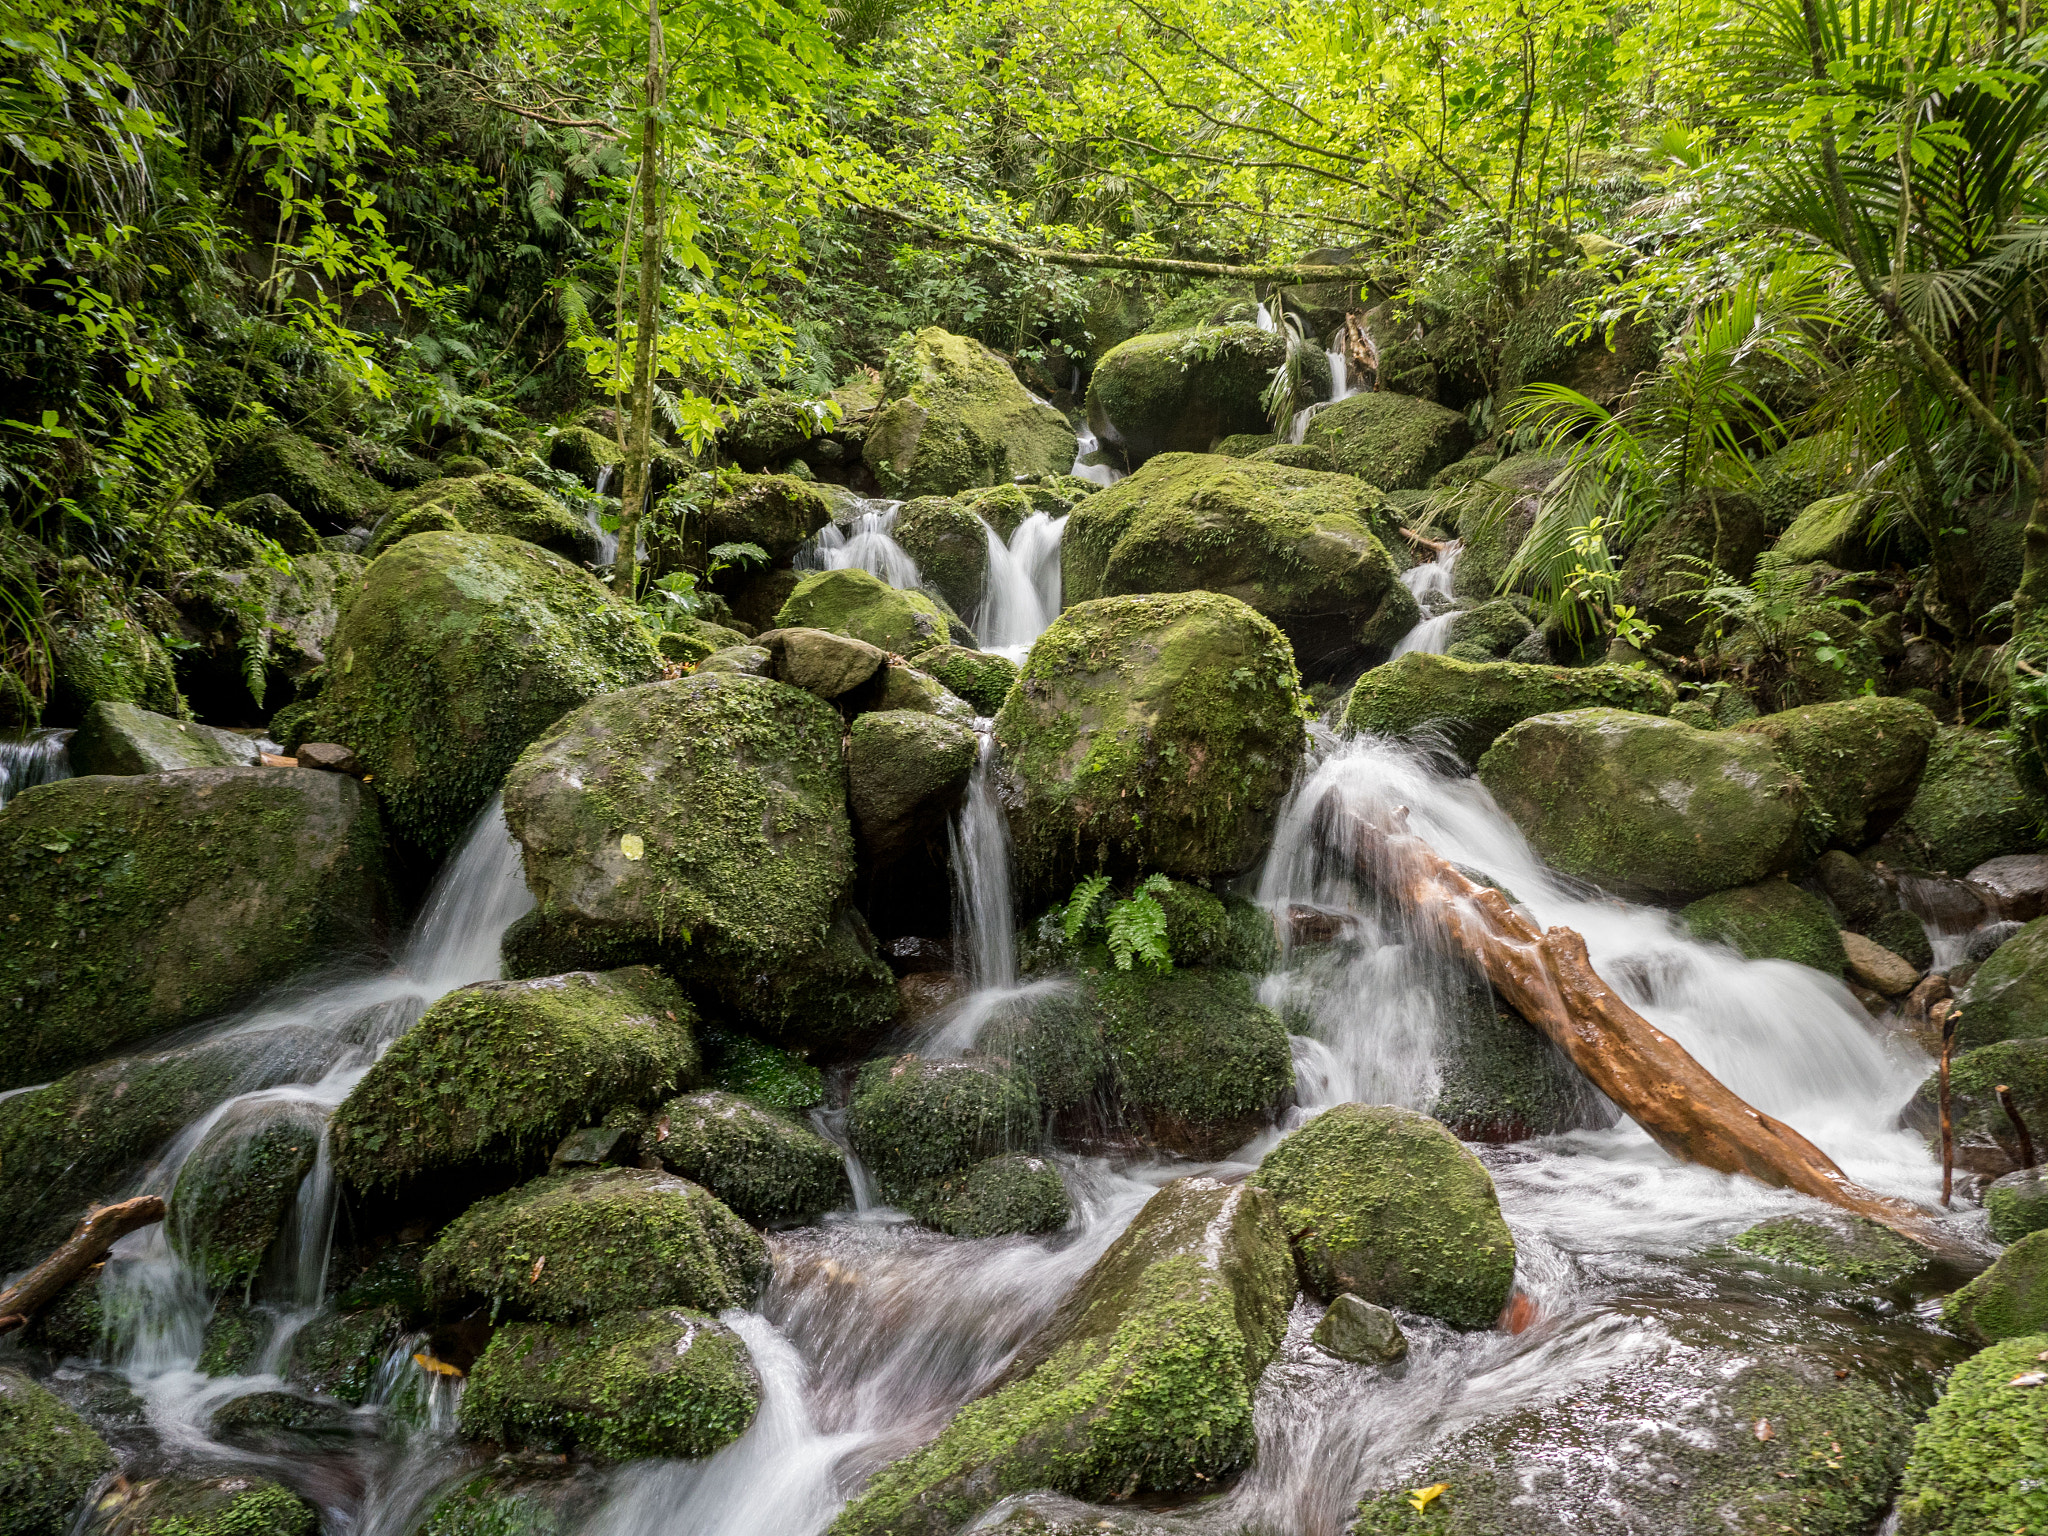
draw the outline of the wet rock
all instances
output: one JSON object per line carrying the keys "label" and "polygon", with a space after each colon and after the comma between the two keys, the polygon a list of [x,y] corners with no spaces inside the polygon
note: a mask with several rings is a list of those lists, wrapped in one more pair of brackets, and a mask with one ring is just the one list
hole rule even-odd
{"label": "wet rock", "polygon": [[574,1131],[557,1145],[549,1160],[548,1171],[552,1173],[569,1169],[598,1168],[631,1162],[637,1153],[637,1134],[621,1126],[593,1126]]}
{"label": "wet rock", "polygon": [[2024,932],[2027,925],[2021,922],[2008,920],[1992,922],[1971,933],[1965,942],[1964,957],[1966,961],[1980,964],[1989,959],[2010,940]]}
{"label": "wet rock", "polygon": [[1927,1254],[1879,1225],[1863,1219],[1832,1214],[1777,1217],[1750,1228],[1730,1240],[1730,1246],[1738,1252],[1813,1275],[1825,1281],[1856,1288],[1893,1289],[1927,1269]]}
{"label": "wet rock", "polygon": [[1877,852],[1895,865],[1942,871],[1968,871],[1999,855],[2031,852],[2041,846],[2040,828],[2048,822],[2048,804],[2020,783],[2004,741],[1994,733],[1942,725],[1937,731],[1915,797],[1877,847]]}
{"label": "wet rock", "polygon": [[1643,620],[1657,627],[1659,647],[1682,655],[1695,651],[1701,643],[1702,624],[1697,594],[1699,566],[1685,563],[1703,560],[1739,581],[1746,581],[1770,538],[1761,502],[1747,492],[1723,490],[1696,492],[1676,511],[1666,515],[1632,545],[1620,571],[1618,599],[1634,607]]}
{"label": "wet rock", "polygon": [[525,542],[477,535],[434,533],[411,538],[375,562],[334,638],[330,676],[301,739],[335,740],[355,747],[396,827],[431,855],[446,854],[528,744],[585,700],[659,676],[661,661],[635,614],[588,574]]}
{"label": "wet rock", "polygon": [[919,668],[928,673],[954,694],[968,702],[979,716],[992,718],[998,713],[1019,672],[1017,665],[1006,657],[956,646],[945,646],[922,652],[915,658]]}
{"label": "wet rock", "polygon": [[887,663],[888,652],[865,641],[821,629],[794,628],[768,631],[755,640],[772,655],[775,678],[827,701],[835,700],[866,683]]}
{"label": "wet rock", "polygon": [[905,503],[898,513],[892,534],[905,551],[910,554],[924,580],[937,588],[954,610],[971,610],[980,600],[987,581],[989,561],[988,544],[989,528],[974,511],[952,499],[941,497],[921,497]]}
{"label": "wet rock", "polygon": [[1533,716],[1510,729],[1486,752],[1478,776],[1543,857],[1555,867],[1623,894],[1648,899],[1692,898],[1756,881],[1788,867],[1798,857],[1804,800],[1799,781],[1767,743],[1726,731],[1702,732],[1674,721],[1607,708]]}
{"label": "wet rock", "polygon": [[1938,725],[1932,713],[1920,705],[1900,698],[1866,697],[1785,710],[1732,726],[1735,731],[1760,736],[1776,747],[1781,761],[1802,777],[1809,801],[1809,814],[1818,833],[1849,848],[1863,845],[1869,823],[1904,808],[1912,800]]}
{"label": "wet rock", "polygon": [[1347,1291],[1334,1298],[1313,1333],[1314,1344],[1338,1358],[1361,1364],[1387,1363],[1405,1357],[1409,1345],[1392,1313]]}
{"label": "wet rock", "polygon": [[518,1458],[504,1457],[467,1476],[453,1486],[436,1494],[419,1519],[417,1536],[573,1536],[603,1501],[603,1477],[590,1467],[536,1454]]}
{"label": "wet rock", "polygon": [[590,701],[523,755],[504,785],[506,820],[524,849],[526,874],[541,909],[506,939],[507,966],[520,972],[621,959],[657,960],[704,1001],[756,1033],[850,1038],[882,1024],[894,1009],[894,984],[850,898],[855,866],[840,713],[807,693],[767,680],[721,673],[627,690]]}
{"label": "wet rock", "polygon": [[364,771],[360,760],[351,748],[335,743],[310,742],[301,745],[295,755],[299,767],[358,776]]}
{"label": "wet rock", "polygon": [[1868,927],[1864,934],[1866,939],[1898,956],[1917,971],[1924,973],[1933,963],[1932,945],[1921,918],[1912,911],[1902,909],[1882,915]]}
{"label": "wet rock", "polygon": [[836,1536],[944,1536],[1006,1494],[1042,1487],[1096,1499],[1207,1488],[1249,1462],[1255,1449],[1251,1399],[1259,1376],[1279,1345],[1295,1288],[1283,1230],[1270,1198],[1258,1189],[1197,1177],[1180,1179],[1161,1190],[1083,1279],[1040,1333],[1023,1346],[998,1390],[961,1410],[931,1444],[882,1470],[831,1527]]}
{"label": "wet rock", "polygon": [[961,1238],[982,1239],[1012,1234],[1053,1232],[1066,1225],[1072,1212],[1064,1183],[1053,1165],[1035,1156],[1019,1153],[983,1159],[958,1174],[922,1185],[907,1203],[908,1212],[925,1225]]}
{"label": "wet rock", "polygon": [[1105,865],[1111,873],[1161,872],[1176,878],[1200,879],[1243,871],[1262,853],[1303,747],[1303,730],[1295,705],[1298,683],[1287,641],[1268,620],[1223,594],[1192,593],[1103,599],[1067,609],[1039,639],[995,723],[996,738],[1022,802],[1010,810],[1020,885],[1028,899],[1051,900],[1085,869]]}
{"label": "wet rock", "polygon": [[1313,415],[1304,436],[1305,444],[1326,450],[1335,469],[1387,491],[1424,488],[1438,471],[1462,458],[1473,444],[1472,430],[1464,415],[1419,397],[1372,390],[1324,407]]}
{"label": "wet rock", "polygon": [[63,1536],[71,1527],[73,1513],[102,1476],[114,1468],[115,1455],[87,1423],[52,1394],[16,1369],[0,1369],[0,1531],[9,1536]]}
{"label": "wet rock", "polygon": [[[831,520],[830,509],[820,489],[788,476],[748,476],[716,495],[706,511],[701,536],[707,548],[722,543],[754,543],[767,554],[771,568],[787,565],[803,545]],[[717,579],[720,590],[724,590],[723,579]]]}
{"label": "wet rock", "polygon": [[2048,1332],[2002,1341],[1958,1366],[1949,1378],[1942,1396],[1916,1433],[1898,1501],[1899,1536],[1975,1536],[1996,1531],[2021,1530],[2040,1519],[2040,1448],[2048,1436],[2048,1391],[2011,1383],[2042,1371],[2041,1353],[2048,1352]]}
{"label": "wet rock", "polygon": [[671,1100],[661,1110],[642,1144],[669,1170],[699,1183],[741,1216],[756,1222],[807,1220],[846,1202],[851,1196],[842,1152],[792,1115],[767,1110],[738,1095],[720,1091],[707,1091]]}
{"label": "wet rock", "polygon": [[0,808],[0,991],[11,1003],[0,1089],[36,1082],[131,1042],[221,1013],[311,963],[372,942],[391,909],[378,811],[369,791],[343,777],[252,768],[208,768],[142,776],[74,778],[27,789]]}
{"label": "wet rock", "polygon": [[1676,693],[1668,679],[1646,669],[1603,666],[1571,669],[1502,662],[1475,662],[1423,652],[1410,652],[1361,676],[1346,706],[1344,724],[1348,730],[1402,738],[1422,736],[1441,740],[1468,765],[1474,764],[1511,726],[1536,715],[1601,706],[1658,716],[1668,713]]}
{"label": "wet rock", "polygon": [[318,1508],[297,1493],[271,1480],[242,1473],[219,1476],[172,1475],[118,1486],[93,1512],[93,1536],[251,1536],[315,1536],[319,1528]]}
{"label": "wet rock", "polygon": [[1618,1113],[1549,1039],[1517,1013],[1499,1005],[1487,987],[1479,986],[1460,997],[1441,1045],[1439,1093],[1428,1113],[1462,1140],[1501,1144],[1579,1129],[1604,1128],[1614,1123]]}
{"label": "wet rock", "polygon": [[214,1411],[209,1425],[215,1439],[257,1454],[283,1456],[314,1454],[337,1448],[356,1434],[356,1422],[347,1407],[282,1391],[266,1391],[233,1398]]}
{"label": "wet rock", "polygon": [[971,727],[905,709],[860,714],[851,727],[847,752],[850,809],[857,841],[865,857],[879,865],[894,862],[937,838],[942,848],[950,819],[959,806],[979,755],[979,738]]}
{"label": "wet rock", "polygon": [[1992,1266],[1946,1298],[1942,1308],[1942,1323],[1961,1335],[1984,1344],[2048,1331],[2048,1232],[2036,1231],[2010,1245]]}
{"label": "wet rock", "polygon": [[2048,1228],[2048,1181],[2038,1166],[2002,1175],[1985,1189],[1984,1203],[1992,1236],[2003,1244],[2012,1244],[2032,1233]]}
{"label": "wet rock", "polygon": [[1532,639],[1536,626],[1508,599],[1494,599],[1454,616],[1446,632],[1446,654],[1455,659],[1480,662],[1506,658]]}
{"label": "wet rock", "polygon": [[1228,594],[1270,619],[1286,634],[1303,671],[1319,675],[1383,658],[1421,616],[1381,538],[1392,537],[1396,519],[1383,494],[1355,480],[1212,455],[1175,453],[1154,458],[1135,474],[1080,504],[1070,516],[1061,548],[1063,594],[1069,604],[1106,596],[1203,590]]}
{"label": "wet rock", "polygon": [[2048,854],[2019,854],[2001,856],[1987,860],[1970,870],[1967,880],[1981,892],[1997,915],[2006,920],[2025,923],[2048,913]]}
{"label": "wet rock", "polygon": [[2037,1035],[2048,1029],[2048,917],[2033,920],[1995,949],[1977,970],[1968,991],[1957,1033],[1958,1048],[1969,1049],[1999,1041]]}
{"label": "wet rock", "polygon": [[975,1040],[977,1050],[1010,1063],[1033,1082],[1043,1113],[1057,1115],[1083,1106],[1105,1082],[1108,1066],[1102,1018],[1082,986],[1065,980],[1038,983],[999,999],[981,1022]]}
{"label": "wet rock", "polygon": [[1886,997],[1902,997],[1912,991],[1921,973],[1911,962],[1862,935],[1844,932],[1841,938],[1850,976],[1860,984]]}
{"label": "wet rock", "polygon": [[1246,972],[1263,972],[1277,959],[1278,947],[1272,919],[1263,908],[1240,896],[1219,897],[1200,886],[1184,881],[1173,881],[1155,897],[1167,917],[1167,947],[1175,966],[1205,967]]}
{"label": "wet rock", "polygon": [[849,1140],[875,1178],[883,1198],[900,1205],[913,1201],[922,1187],[960,1173],[985,1158],[1035,1146],[1039,1137],[1039,1104],[1030,1078],[1006,1061],[983,1057],[931,1060],[908,1054],[871,1062],[862,1069],[853,1089],[846,1123]]}
{"label": "wet rock", "polygon": [[906,1027],[931,1021],[964,999],[968,989],[959,977],[949,972],[921,972],[900,977],[898,981],[899,1010],[898,1022]]}
{"label": "wet rock", "polygon": [[1454,596],[1477,603],[1493,599],[1511,562],[1532,527],[1541,493],[1565,466],[1564,459],[1526,452],[1503,460],[1483,472],[1475,483],[1458,499],[1457,530],[1462,546],[1453,573]]}
{"label": "wet rock", "polygon": [[1897,910],[1896,899],[1887,883],[1851,855],[1839,849],[1830,849],[1817,860],[1813,869],[1813,878],[1834,908],[1844,928],[1857,932],[1865,932],[1884,915]]}
{"label": "wet rock", "polygon": [[1021,477],[1063,473],[1074,463],[1076,436],[1056,409],[1033,398],[1017,380],[1009,365],[978,342],[932,327],[896,344],[885,362],[882,384],[883,402],[870,420],[862,456],[887,494],[900,497],[947,496],[972,487],[1000,485]]}
{"label": "wet rock", "polygon": [[500,1327],[471,1372],[458,1415],[463,1433],[470,1438],[560,1453],[573,1451],[608,1462],[645,1457],[705,1457],[745,1432],[760,1403],[760,1386],[744,1344],[730,1329],[706,1313],[666,1307],[612,1313],[579,1325],[524,1323]]}
{"label": "wet rock", "polygon": [[181,1167],[168,1204],[165,1229],[173,1249],[217,1291],[252,1281],[294,1205],[302,1181],[315,1164],[324,1130],[323,1115],[311,1102],[286,1100],[236,1105],[217,1120]]}
{"label": "wet rock", "polygon": [[[1286,338],[1249,324],[1141,334],[1105,353],[1091,376],[1086,396],[1090,428],[1104,445],[1120,449],[1126,468],[1136,470],[1155,455],[1170,452],[1204,453],[1220,437],[1269,431],[1262,399],[1273,369],[1286,360]],[[1305,382],[1316,399],[1330,390],[1325,357],[1309,352]]]}
{"label": "wet rock", "polygon": [[619,448],[613,439],[583,424],[555,428],[546,452],[550,467],[577,476],[587,486],[595,488],[606,469],[615,469],[621,459]]}
{"label": "wet rock", "polygon": [[[410,1318],[404,1308],[388,1304],[321,1314],[293,1335],[286,1377],[292,1385],[351,1406],[361,1406],[374,1393],[383,1360],[395,1344],[409,1332]],[[238,1374],[253,1364],[253,1360],[240,1360],[233,1369],[212,1368],[202,1357],[201,1366],[212,1374]]]}
{"label": "wet rock", "polygon": [[698,663],[696,671],[701,675],[726,674],[772,678],[774,674],[774,660],[771,653],[764,647],[749,643],[731,646],[714,652]]}
{"label": "wet rock", "polygon": [[309,439],[286,429],[267,431],[234,446],[217,459],[207,497],[210,504],[223,507],[263,494],[276,494],[323,534],[372,525],[389,495],[381,485]]}
{"label": "wet rock", "polygon": [[692,1033],[696,1013],[676,987],[651,968],[636,967],[604,973],[576,972],[533,980],[477,983],[446,995],[382,1055],[337,1109],[329,1123],[337,1172],[358,1189],[406,1190],[424,1180],[484,1167],[536,1169],[563,1135],[617,1105],[654,1103],[696,1075],[700,1061]]}
{"label": "wet rock", "polygon": [[1725,943],[1751,959],[1788,959],[1838,977],[1848,964],[1843,938],[1825,902],[1787,881],[1777,878],[1705,897],[1686,906],[1679,916],[1697,940]]}
{"label": "wet rock", "polygon": [[[2019,1143],[1995,1094],[1998,1084],[2007,1085],[2028,1128],[2038,1134],[2048,1125],[2048,1037],[2013,1038],[1972,1049],[1959,1049],[1951,1060],[1951,1116],[1956,1166],[1994,1178],[2018,1167]],[[1903,1122],[1927,1138],[1931,1147],[1939,1149],[1938,1073],[1930,1073],[1902,1113]],[[1968,1030],[1970,1014],[1965,1004],[1963,1029]],[[2042,1135],[2040,1144],[2048,1144],[2048,1135]]]}
{"label": "wet rock", "polygon": [[1266,1155],[1252,1181],[1273,1193],[1285,1229],[1294,1236],[1296,1260],[1306,1287],[1328,1298],[1349,1291],[1368,1301],[1434,1316],[1461,1328],[1488,1328],[1506,1305],[1513,1283],[1516,1251],[1486,1169],[1444,1127],[1422,1115],[1393,1107],[1344,1104],[1323,1113]]}
{"label": "wet rock", "polygon": [[77,776],[153,774],[184,769],[256,766],[257,753],[253,741],[227,731],[159,715],[122,701],[93,703],[68,745],[73,771]]}
{"label": "wet rock", "polygon": [[821,572],[800,579],[775,618],[781,629],[810,628],[831,631],[867,642],[887,653],[907,656],[952,642],[947,618],[932,599],[921,592],[893,588],[865,570],[852,567]]}

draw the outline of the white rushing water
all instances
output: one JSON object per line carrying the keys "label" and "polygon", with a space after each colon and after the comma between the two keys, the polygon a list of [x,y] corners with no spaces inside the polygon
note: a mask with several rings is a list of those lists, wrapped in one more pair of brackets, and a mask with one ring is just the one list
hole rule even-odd
{"label": "white rushing water", "polygon": [[1076,429],[1077,449],[1075,461],[1070,471],[1072,475],[1102,487],[1109,486],[1124,478],[1123,473],[1106,463],[1092,464],[1085,461],[1100,451],[1102,445],[1096,433],[1085,423]]}
{"label": "white rushing water", "polygon": [[13,737],[0,737],[0,808],[15,795],[30,787],[69,778],[72,774],[68,753],[68,742],[72,733],[67,730],[39,729]]}
{"label": "white rushing water", "polygon": [[1401,580],[1416,598],[1423,617],[1395,646],[1392,655],[1397,656],[1413,651],[1442,654],[1449,644],[1449,630],[1457,615],[1452,596],[1452,583],[1462,542],[1449,540],[1433,560],[1417,564],[1401,574]]}
{"label": "white rushing water", "polygon": [[973,615],[972,626],[984,650],[1001,654],[1021,665],[1032,644],[1061,610],[1061,545],[1068,518],[1037,511],[1022,521],[1006,543],[986,524],[987,571],[982,598]]}
{"label": "white rushing water", "polygon": [[1315,415],[1326,406],[1349,398],[1357,392],[1349,383],[1347,358],[1341,350],[1326,349],[1325,354],[1331,377],[1331,393],[1325,401],[1310,404],[1295,412],[1290,423],[1287,441],[1297,446],[1304,442],[1306,432]]}
{"label": "white rushing water", "polygon": [[858,509],[850,518],[826,524],[800,551],[794,563],[797,570],[810,571],[853,568],[864,569],[894,588],[911,589],[921,586],[922,578],[914,559],[895,538],[893,532],[901,501],[873,499],[857,502]]}
{"label": "white rushing water", "polygon": [[[609,566],[617,558],[618,540],[616,529],[608,530],[604,527],[604,509],[601,503],[584,503],[583,518],[596,538],[597,550],[596,566]],[[599,498],[606,497],[608,488],[618,472],[616,466],[606,465],[599,468],[594,493]]]}

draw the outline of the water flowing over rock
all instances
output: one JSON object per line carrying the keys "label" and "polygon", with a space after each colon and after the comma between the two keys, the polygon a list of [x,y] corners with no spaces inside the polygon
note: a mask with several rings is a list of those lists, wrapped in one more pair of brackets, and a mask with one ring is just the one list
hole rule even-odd
{"label": "water flowing over rock", "polygon": [[1555,668],[1504,662],[1476,662],[1414,650],[1362,675],[1350,694],[1343,721],[1347,729],[1400,738],[1423,737],[1440,741],[1468,765],[1474,765],[1506,730],[1531,716],[1602,706],[1648,715],[1666,715],[1676,695],[1670,681],[1644,669],[1611,667]]}
{"label": "water flowing over rock", "polygon": [[[1166,452],[1207,453],[1217,440],[1234,434],[1267,432],[1267,412],[1261,398],[1273,369],[1285,361],[1288,342],[1276,333],[1250,325],[1235,324],[1194,330],[1144,334],[1118,345],[1103,357],[1091,376],[1087,392],[1088,426],[1096,439],[1119,447],[1130,471]],[[1304,383],[1317,399],[1329,392],[1328,362],[1319,352],[1309,359]]]}

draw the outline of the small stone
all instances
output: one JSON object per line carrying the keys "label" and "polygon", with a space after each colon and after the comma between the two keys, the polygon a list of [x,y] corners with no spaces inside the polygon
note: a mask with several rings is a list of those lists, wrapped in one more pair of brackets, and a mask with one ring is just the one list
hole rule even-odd
{"label": "small stone", "polygon": [[867,682],[887,662],[887,652],[865,641],[819,629],[796,628],[780,630],[762,638],[776,658],[776,674],[779,679],[829,701]]}
{"label": "small stone", "polygon": [[626,1161],[626,1144],[631,1134],[624,1128],[597,1126],[583,1128],[566,1136],[553,1153],[549,1166],[550,1171],[566,1168],[597,1167]]}
{"label": "small stone", "polygon": [[363,766],[353,749],[336,743],[313,742],[303,744],[298,750],[296,762],[301,767],[360,776]]}
{"label": "small stone", "polygon": [[1403,1358],[1408,1350],[1407,1342],[1392,1312],[1345,1291],[1329,1307],[1313,1333],[1313,1342],[1330,1354],[1355,1363],[1385,1363]]}
{"label": "small stone", "polygon": [[1860,935],[1844,932],[1842,938],[1851,977],[1865,986],[1887,997],[1901,997],[1911,992],[1919,979],[1920,972],[1906,959]]}

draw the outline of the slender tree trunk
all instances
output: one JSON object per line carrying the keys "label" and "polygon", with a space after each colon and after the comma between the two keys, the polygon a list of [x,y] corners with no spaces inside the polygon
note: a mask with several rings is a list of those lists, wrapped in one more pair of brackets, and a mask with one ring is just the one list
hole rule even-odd
{"label": "slender tree trunk", "polygon": [[652,424],[656,317],[661,271],[663,227],[660,188],[660,128],[658,120],[662,78],[662,51],[659,0],[648,0],[648,50],[639,177],[640,255],[633,389],[619,532],[613,579],[614,590],[629,601],[637,598],[638,546],[642,521],[651,497]]}

